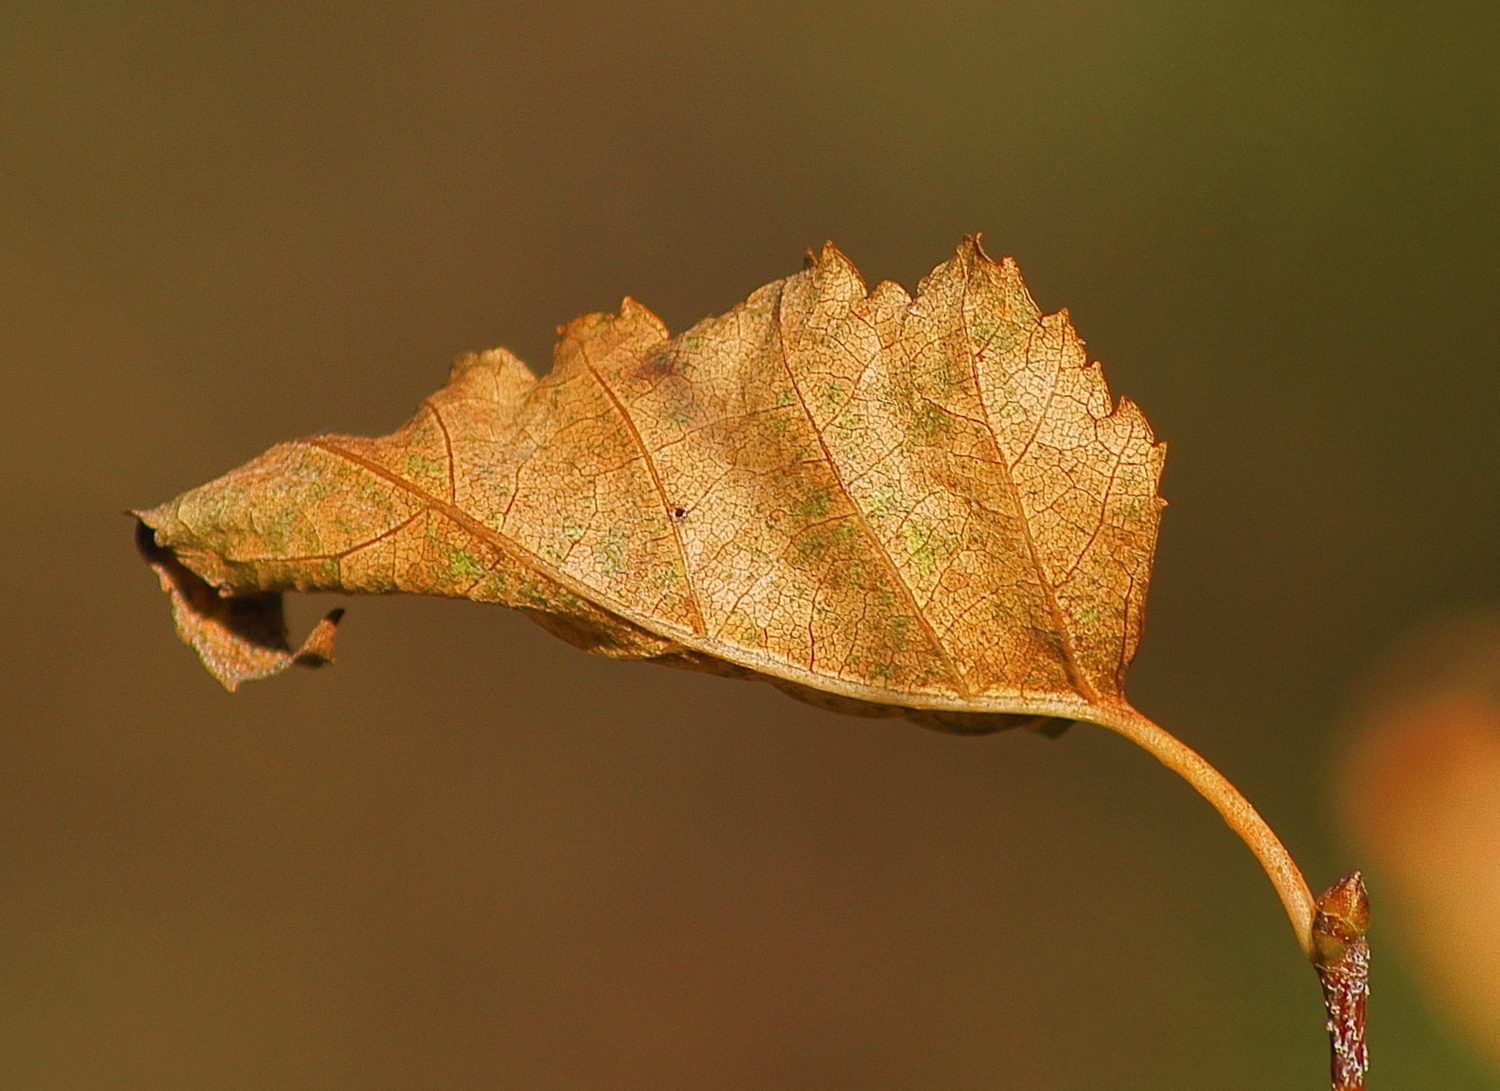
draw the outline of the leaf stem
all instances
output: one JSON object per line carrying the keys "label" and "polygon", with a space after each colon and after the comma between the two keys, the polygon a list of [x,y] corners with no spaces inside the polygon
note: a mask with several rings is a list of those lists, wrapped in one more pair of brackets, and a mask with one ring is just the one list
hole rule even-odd
{"label": "leaf stem", "polygon": [[1300,869],[1271,828],[1242,794],[1205,759],[1154,722],[1124,703],[1096,709],[1091,720],[1132,740],[1178,774],[1207,799],[1259,860],[1280,898],[1301,947],[1318,972],[1328,1016],[1333,1091],[1363,1091],[1368,1061],[1365,1039],[1366,1002],[1368,994],[1369,945],[1364,935],[1369,921],[1368,901],[1360,872],[1351,872],[1315,899]]}
{"label": "leaf stem", "polygon": [[1093,721],[1120,734],[1139,745],[1179,775],[1206,799],[1259,860],[1282,902],[1304,955],[1316,963],[1319,958],[1314,946],[1313,923],[1319,907],[1301,871],[1275,832],[1236,787],[1206,760],[1159,725],[1128,705],[1098,709]]}

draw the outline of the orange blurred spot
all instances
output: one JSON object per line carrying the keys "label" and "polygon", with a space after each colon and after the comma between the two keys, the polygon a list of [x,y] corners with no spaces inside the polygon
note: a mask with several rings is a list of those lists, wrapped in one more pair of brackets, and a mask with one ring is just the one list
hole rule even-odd
{"label": "orange blurred spot", "polygon": [[[1391,900],[1388,913],[1432,993],[1494,1061],[1500,1064],[1500,695],[1500,621],[1490,616],[1451,620],[1417,634],[1393,656],[1359,718],[1339,781],[1344,820]],[[1376,893],[1381,911],[1388,903]]]}

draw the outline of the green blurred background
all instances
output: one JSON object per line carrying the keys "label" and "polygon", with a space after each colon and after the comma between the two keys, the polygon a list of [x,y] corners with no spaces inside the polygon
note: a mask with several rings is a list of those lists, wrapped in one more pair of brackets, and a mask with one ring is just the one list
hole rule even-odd
{"label": "green blurred background", "polygon": [[[1500,599],[1500,456],[1494,316],[1500,266],[1500,7],[1487,3],[1289,2],[355,4],[12,3],[0,10],[0,406],[4,407],[0,675],[0,1086],[31,1089],[1317,1088],[1327,1085],[1318,988],[1257,865],[1204,803],[1147,757],[1100,730],[962,739],[820,713],[766,687],[586,657],[501,609],[403,598],[349,602],[337,666],[223,693],[179,643],[120,509],[157,504],[284,439],[326,429],[379,435],[405,420],[459,352],[503,343],[545,371],[556,324],[634,295],[678,330],[799,268],[803,250],[831,237],[869,278],[913,284],[969,231],[1017,259],[1043,308],[1068,307],[1116,392],[1138,400],[1170,448],[1162,539],[1133,700],[1216,762],[1263,809],[1320,888],[1358,860],[1337,838],[1328,782],[1341,712],[1363,667],[1395,634],[1438,608]],[[1498,1089],[1404,965],[1390,914],[1376,920],[1372,1088]],[[293,603],[303,628],[331,602]]]}

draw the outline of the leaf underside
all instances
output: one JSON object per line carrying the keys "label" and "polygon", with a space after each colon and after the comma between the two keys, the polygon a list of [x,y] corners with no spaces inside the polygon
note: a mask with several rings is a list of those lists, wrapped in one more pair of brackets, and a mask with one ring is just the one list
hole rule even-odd
{"label": "leaf underside", "polygon": [[587,651],[769,681],[800,698],[844,712],[909,718],[938,729],[975,734],[1023,724],[1051,732],[1099,707],[1124,705],[1123,674],[1138,645],[1160,510],[1157,488],[1165,449],[1133,402],[1114,403],[1065,313],[1041,316],[1011,258],[995,264],[971,238],[910,295],[889,281],[869,292],[853,266],[830,244],[799,274],[763,287],[726,315],[706,320],[674,338],[652,313],[627,298],[618,313],[582,316],[563,329],[552,371],[540,380],[503,348],[459,358],[448,382],[395,434],[375,439],[328,434],[281,444],[237,470],[140,516],[140,548],[171,596],[178,631],[226,687],[332,657],[332,615],[294,652],[280,614],[282,592],[423,593],[510,605]]}

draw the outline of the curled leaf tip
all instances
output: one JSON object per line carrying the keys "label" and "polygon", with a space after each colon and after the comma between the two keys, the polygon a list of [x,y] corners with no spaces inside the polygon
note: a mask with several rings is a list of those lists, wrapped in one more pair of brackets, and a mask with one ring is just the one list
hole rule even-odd
{"label": "curled leaf tip", "polygon": [[343,608],[336,608],[328,613],[312,630],[294,657],[296,665],[314,669],[330,664],[334,658],[334,642],[337,626],[345,612]]}
{"label": "curled leaf tip", "polygon": [[174,623],[181,638],[195,650],[206,669],[228,690],[234,692],[242,682],[274,676],[294,664],[309,667],[321,666],[332,661],[335,629],[344,612],[341,608],[330,612],[295,652],[290,648],[282,593],[263,589],[239,594],[216,587],[185,565],[172,548],[159,542],[158,531],[145,520],[155,513],[133,513],[137,519],[135,541],[138,552],[157,575],[163,591],[168,594]]}

